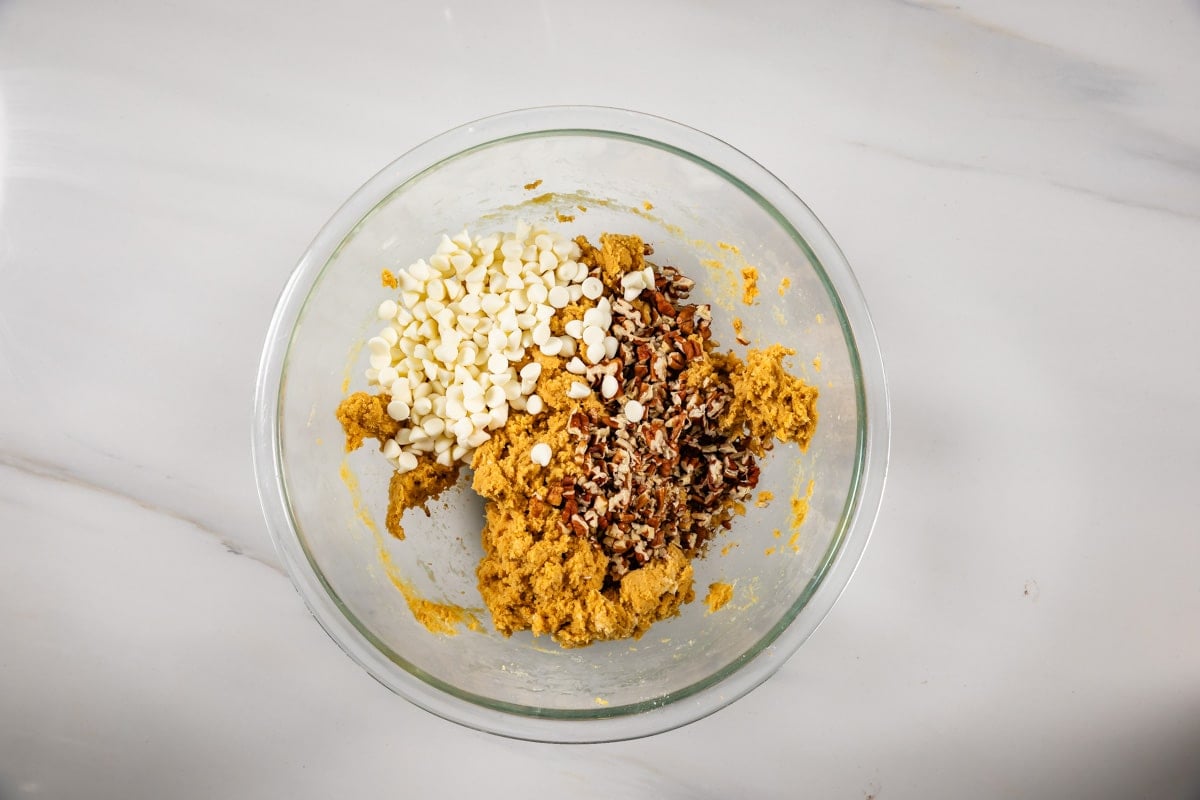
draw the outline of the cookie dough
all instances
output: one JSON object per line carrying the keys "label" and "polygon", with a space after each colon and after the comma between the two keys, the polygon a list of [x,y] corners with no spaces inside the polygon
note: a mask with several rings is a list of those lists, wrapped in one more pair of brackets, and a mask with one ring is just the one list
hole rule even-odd
{"label": "cookie dough", "polygon": [[[703,554],[704,546],[687,555],[676,545],[615,581],[609,574],[609,557],[597,542],[572,532],[549,496],[566,479],[583,480],[575,456],[575,443],[567,425],[579,411],[602,412],[601,402],[594,393],[577,400],[567,390],[578,377],[564,370],[567,359],[534,352],[532,356],[542,367],[536,390],[545,405],[540,414],[516,413],[474,451],[472,487],[487,501],[482,539],[484,555],[477,572],[479,590],[497,631],[507,635],[524,630],[551,636],[563,647],[584,646],[596,641],[642,636],[655,622],[678,614],[681,606],[696,598],[691,556]],[[721,391],[727,400],[717,424],[721,430],[745,435],[749,451],[762,457],[776,439],[806,448],[817,425],[817,390],[785,372],[782,361],[794,351],[778,345],[748,352],[745,359],[716,351],[709,341],[681,374],[688,391]],[[423,457],[415,470],[392,476],[386,529],[403,539],[402,516],[409,508],[422,507],[458,480],[459,466],[445,467]],[[346,450],[359,448],[368,437],[384,442],[395,436],[401,425],[387,415],[388,396],[359,393],[347,397],[336,410],[346,434]],[[643,269],[648,248],[636,237],[604,234],[597,249],[580,236],[581,262],[597,269],[605,286],[614,287],[627,272]],[[557,334],[568,319],[579,319],[593,302],[585,300],[562,309],[551,324]],[[732,597],[732,586],[712,583],[706,601],[711,614]],[[536,444],[549,445],[552,456],[544,467],[530,457]],[[713,518],[726,523],[733,513],[745,513],[741,503],[731,503]]]}
{"label": "cookie dough", "polygon": [[733,588],[731,584],[723,582],[715,582],[710,584],[708,593],[705,599],[705,603],[709,614],[716,612],[727,604],[732,599],[733,593]]}

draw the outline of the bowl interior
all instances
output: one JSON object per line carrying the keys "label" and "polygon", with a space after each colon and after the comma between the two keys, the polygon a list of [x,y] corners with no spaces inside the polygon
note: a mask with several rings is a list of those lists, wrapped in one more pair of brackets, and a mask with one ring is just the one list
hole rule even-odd
{"label": "bowl interior", "polygon": [[[344,237],[308,292],[286,350],[278,399],[278,463],[294,530],[313,574],[350,624],[334,638],[356,637],[383,656],[372,671],[389,685],[419,682],[478,706],[538,717],[589,718],[646,710],[694,695],[757,656],[805,607],[845,534],[863,457],[863,415],[855,345],[840,303],[800,230],[739,180],[694,155],[647,139],[604,131],[552,131],[509,137],[472,148],[414,175],[379,202]],[[596,237],[603,231],[637,233],[655,246],[654,263],[676,265],[698,282],[693,299],[713,303],[716,336],[725,348],[745,352],[735,341],[731,320],[738,316],[753,347],[781,343],[796,349],[789,368],[820,387],[818,431],[807,453],[781,445],[765,459],[760,487],[776,498],[763,509],[752,505],[695,565],[697,599],[676,619],[659,623],[644,638],[564,651],[549,639],[520,634],[506,638],[492,631],[477,591],[474,570],[481,554],[482,503],[464,483],[431,506],[433,514],[408,513],[405,542],[381,533],[390,468],[371,445],[347,457],[334,411],[345,392],[365,389],[366,354],[360,345],[380,327],[373,310],[390,293],[378,279],[382,268],[396,270],[430,254],[443,233],[511,230],[518,219],[544,222],[564,232]],[[381,560],[381,547],[416,596],[475,609],[484,629],[438,636],[417,622]],[[733,583],[734,600],[711,615],[702,602],[710,582]],[[757,268],[759,295],[754,305],[743,303],[742,268]],[[804,523],[795,527],[793,500],[808,503]]]}

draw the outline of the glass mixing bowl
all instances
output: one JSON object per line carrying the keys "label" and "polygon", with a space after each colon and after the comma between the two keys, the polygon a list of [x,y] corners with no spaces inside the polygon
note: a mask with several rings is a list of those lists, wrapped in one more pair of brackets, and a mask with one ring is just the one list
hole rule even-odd
{"label": "glass mixing bowl", "polygon": [[[453,129],[403,155],[355,192],[316,236],[282,293],[269,329],[257,384],[253,452],[260,497],[269,529],[287,570],[313,614],[340,647],[380,682],[422,708],[470,727],[519,738],[564,742],[615,740],[653,734],[697,720],[737,699],[772,675],[815,629],[845,587],[865,548],[882,495],[889,443],[889,408],[880,353],[864,301],[846,260],[817,218],[786,186],[746,155],[701,132],[656,117],[608,108],[555,107],[511,112]],[[713,303],[715,339],[738,351],[731,320],[741,317],[746,338],[761,346],[779,342],[797,350],[789,368],[820,387],[818,430],[807,452],[780,445],[765,459],[760,486],[776,496],[764,509],[752,505],[695,565],[697,600],[641,638],[567,650],[527,632],[507,638],[490,629],[473,573],[481,554],[482,503],[464,482],[432,505],[432,516],[409,512],[404,542],[380,533],[390,466],[371,445],[347,456],[334,410],[347,391],[366,389],[364,343],[381,326],[374,310],[390,292],[380,284],[381,269],[397,270],[432,253],[443,233],[512,230],[519,219],[542,222],[570,234],[635,233],[654,245],[654,263],[676,265],[698,282],[692,301]],[[404,594],[475,610],[482,630],[457,629],[457,635],[433,634],[410,613]],[[710,582],[732,583],[735,595],[728,605],[711,615],[702,600]],[[744,305],[741,269],[750,264],[758,270],[759,302]],[[807,517],[794,529],[792,500],[808,503]]]}

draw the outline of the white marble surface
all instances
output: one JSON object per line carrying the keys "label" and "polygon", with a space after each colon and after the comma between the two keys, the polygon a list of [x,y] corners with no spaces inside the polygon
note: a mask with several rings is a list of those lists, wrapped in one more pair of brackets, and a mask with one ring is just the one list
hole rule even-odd
{"label": "white marble surface", "polygon": [[[1200,793],[1200,321],[1200,4],[1189,2],[833,2],[345,3],[6,0],[0,17],[0,798],[465,796],[485,779],[490,797],[713,797],[1197,797]],[[636,743],[564,748],[507,741],[461,729],[412,707],[369,679],[323,635],[278,567],[255,498],[248,447],[252,386],[262,337],[278,291],[312,234],[356,186],[402,151],[452,125],[509,108],[555,103],[612,104],[657,113],[712,131],[758,158],[806,198],[847,252],[874,312],[894,391],[893,469],[880,521],[858,575],[824,626],[773,680],[727,710],[685,729]]]}

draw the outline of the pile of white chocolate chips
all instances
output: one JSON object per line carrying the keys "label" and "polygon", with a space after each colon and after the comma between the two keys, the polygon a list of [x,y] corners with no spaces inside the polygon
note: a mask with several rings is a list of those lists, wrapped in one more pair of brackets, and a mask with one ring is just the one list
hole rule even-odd
{"label": "pile of white chocolate chips", "polygon": [[[416,469],[421,454],[432,454],[441,466],[470,461],[473,451],[506,423],[510,409],[538,415],[544,403],[534,391],[542,366],[534,360],[517,369],[535,346],[545,355],[569,357],[566,369],[576,375],[616,354],[618,342],[609,332],[613,310],[600,281],[579,264],[580,246],[560,234],[519,222],[517,231],[474,238],[465,231],[453,237],[444,236],[434,255],[396,273],[400,301],[384,300],[377,314],[387,324],[367,343],[371,367],[365,371],[369,386],[378,386],[391,397],[386,413],[402,425],[395,436],[382,444],[382,453],[402,473]],[[552,335],[550,321],[555,312],[583,298],[598,301],[581,319],[566,323],[563,336]],[[624,300],[631,301],[655,281],[650,266],[622,277]],[[592,391],[585,382],[573,383],[570,396],[584,398]],[[538,463],[549,463],[549,447],[542,447],[530,454]],[[616,393],[615,379],[600,387],[606,399]],[[643,411],[635,400],[625,412],[632,417]]]}

